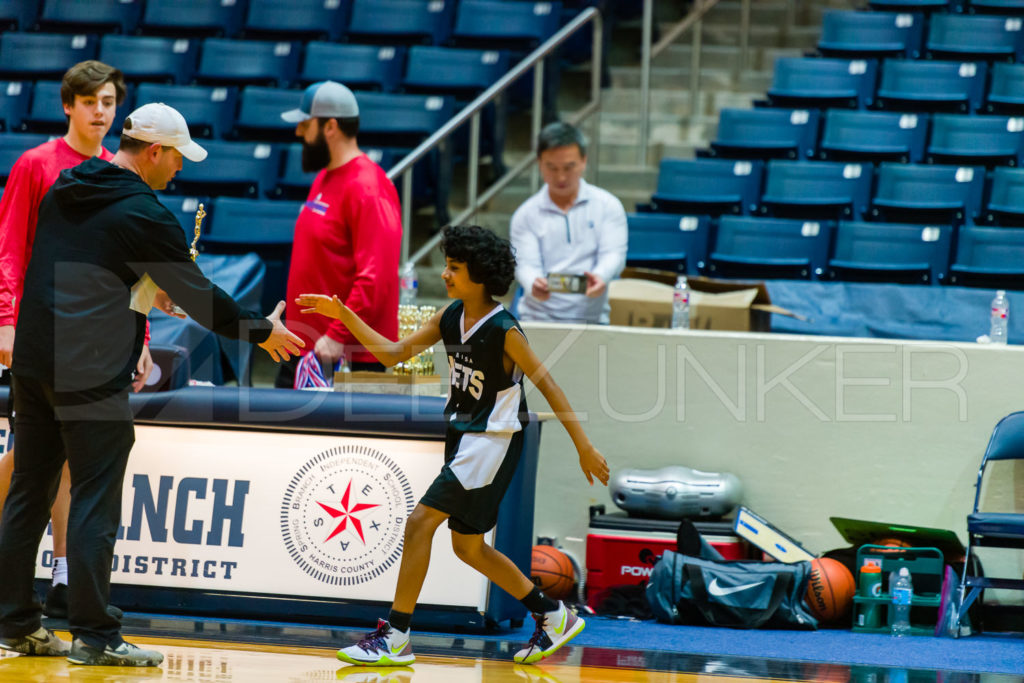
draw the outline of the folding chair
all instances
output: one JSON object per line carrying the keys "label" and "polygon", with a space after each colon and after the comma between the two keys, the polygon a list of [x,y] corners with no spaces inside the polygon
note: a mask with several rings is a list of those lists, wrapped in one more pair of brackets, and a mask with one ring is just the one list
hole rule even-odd
{"label": "folding chair", "polygon": [[972,511],[967,517],[968,544],[965,556],[958,607],[953,617],[952,631],[957,634],[963,616],[985,588],[1019,590],[1024,590],[1024,579],[996,578],[976,576],[971,573],[972,556],[978,547],[991,547],[1024,549],[1024,513],[984,512],[980,509],[983,479],[989,464],[994,461],[1024,460],[1024,412],[1014,412],[1001,419],[994,428],[978,472],[974,505]]}

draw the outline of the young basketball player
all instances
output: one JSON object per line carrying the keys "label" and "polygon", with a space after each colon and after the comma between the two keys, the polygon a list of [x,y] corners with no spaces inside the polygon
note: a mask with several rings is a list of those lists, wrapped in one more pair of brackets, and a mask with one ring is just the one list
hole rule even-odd
{"label": "young basketball player", "polygon": [[409,630],[412,614],[428,568],[433,535],[440,524],[447,519],[455,555],[516,598],[535,616],[536,630],[527,645],[513,656],[516,662],[532,663],[550,655],[582,631],[585,622],[559,602],[546,597],[507,557],[484,542],[483,534],[495,526],[499,505],[520,459],[526,408],[521,379],[524,374],[537,386],[568,432],[578,452],[581,468],[592,486],[595,477],[607,486],[609,471],[607,463],[585,435],[563,393],[531,349],[516,319],[493,298],[505,294],[514,278],[515,260],[509,243],[481,227],[446,227],[441,246],[447,262],[442,276],[450,299],[456,299],[414,333],[394,343],[377,333],[334,296],[303,294],[296,300],[305,313],[317,313],[340,320],[379,361],[388,367],[414,356],[443,340],[450,364],[450,388],[445,414],[449,417],[444,466],[407,521],[396,593],[388,620],[379,619],[377,629],[356,644],[338,651],[338,658],[351,664],[393,666],[413,663]]}

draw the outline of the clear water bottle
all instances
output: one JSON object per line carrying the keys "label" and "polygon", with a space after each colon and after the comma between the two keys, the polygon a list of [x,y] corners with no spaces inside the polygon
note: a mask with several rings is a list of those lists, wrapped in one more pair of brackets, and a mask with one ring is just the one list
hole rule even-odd
{"label": "clear water bottle", "polygon": [[910,635],[911,629],[909,618],[913,593],[912,579],[908,567],[901,567],[894,579],[890,579],[890,589],[893,613],[891,625],[891,633],[895,638]]}
{"label": "clear water bottle", "polygon": [[686,276],[679,274],[674,288],[673,299],[673,313],[671,326],[675,329],[688,329],[690,326],[690,290]]}
{"label": "clear water bottle", "polygon": [[998,290],[995,297],[992,301],[990,306],[991,314],[990,331],[989,336],[992,344],[1007,344],[1008,330],[1009,303],[1005,290]]}
{"label": "clear water bottle", "polygon": [[418,294],[418,277],[416,269],[412,262],[408,262],[401,270],[399,275],[400,279],[400,305],[415,305]]}

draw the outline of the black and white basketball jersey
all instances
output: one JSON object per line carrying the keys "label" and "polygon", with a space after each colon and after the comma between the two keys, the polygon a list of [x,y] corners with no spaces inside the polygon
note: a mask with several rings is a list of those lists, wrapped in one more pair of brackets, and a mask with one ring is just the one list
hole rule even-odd
{"label": "black and white basketball jersey", "polygon": [[452,429],[464,432],[516,432],[522,429],[521,413],[525,417],[527,408],[521,382],[522,371],[514,366],[510,376],[504,369],[504,344],[506,333],[513,328],[521,330],[518,321],[500,304],[468,330],[464,330],[464,304],[457,300],[447,308],[441,317],[440,326],[450,368],[449,396],[445,411]]}

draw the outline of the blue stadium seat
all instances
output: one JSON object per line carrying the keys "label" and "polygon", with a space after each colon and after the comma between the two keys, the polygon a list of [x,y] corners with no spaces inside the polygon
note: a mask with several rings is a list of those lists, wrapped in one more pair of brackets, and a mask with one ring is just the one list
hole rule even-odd
{"label": "blue stadium seat", "polygon": [[884,60],[880,83],[876,96],[877,107],[897,111],[948,111],[968,113],[976,111],[980,105],[983,93],[987,69],[985,63],[936,61]]}
{"label": "blue stadium seat", "polygon": [[42,12],[39,21],[40,30],[73,33],[99,33],[114,30],[124,34],[130,34],[134,32],[139,20],[143,4],[141,0],[44,0]]}
{"label": "blue stadium seat", "polygon": [[872,165],[853,162],[788,161],[773,160],[768,163],[764,193],[761,198],[760,212],[765,215],[794,218],[822,220],[844,218],[859,219],[867,208],[871,189],[873,170]]}
{"label": "blue stadium seat", "polygon": [[19,81],[0,81],[0,130],[9,131],[19,130],[23,117],[27,114],[32,92],[32,83]]}
{"label": "blue stadium seat", "polygon": [[177,109],[188,122],[191,135],[198,138],[222,137],[226,136],[234,122],[238,96],[237,88],[217,86],[173,85],[143,83],[138,86],[135,102],[142,104],[153,102],[163,102]]}
{"label": "blue stadium seat", "polygon": [[202,146],[208,150],[208,158],[201,163],[185,163],[168,188],[168,193],[191,195],[226,195],[253,198],[261,197],[272,190],[279,174],[281,153],[276,146],[264,143],[212,141],[202,141]]}
{"label": "blue stadium seat", "polygon": [[207,36],[232,37],[238,33],[244,20],[246,3],[233,1],[226,2],[206,0],[147,0],[140,26],[143,33],[151,35],[168,35],[192,38]]}
{"label": "blue stadium seat", "polygon": [[1019,165],[1024,151],[1024,119],[1016,117],[992,116],[969,116],[945,114],[937,114],[933,116],[931,137],[927,150],[927,162],[932,163],[986,165],[1007,164],[1013,166]]}
{"label": "blue stadium seat", "polygon": [[454,115],[455,102],[453,96],[367,93],[358,93],[357,100],[360,110],[360,139],[374,145],[378,140],[388,146],[406,146],[410,143],[417,143],[437,130]]}
{"label": "blue stadium seat", "polygon": [[202,226],[203,235],[209,232],[212,216],[214,210],[211,198],[207,195],[202,197],[174,195],[161,192],[157,192],[157,198],[177,219],[183,230],[187,242],[190,246],[194,238],[195,216],[200,202],[204,207],[204,211],[207,215]]}
{"label": "blue stadium seat", "polygon": [[1024,289],[1024,229],[999,227],[963,226],[959,232],[956,254],[950,269],[949,284],[961,286],[1017,290]]}
{"label": "blue stadium seat", "polygon": [[711,227],[710,217],[652,213],[632,213],[627,215],[628,229],[627,265],[668,270],[683,274],[697,275],[704,268],[708,252]]}
{"label": "blue stadium seat", "polygon": [[243,87],[240,98],[239,112],[233,127],[233,136],[240,138],[290,142],[295,140],[295,124],[286,122],[281,117],[281,113],[298,107],[303,93],[302,90],[271,88],[255,86]]}
{"label": "blue stadium seat", "polygon": [[243,28],[246,38],[256,38],[323,39],[335,41],[341,38],[348,22],[351,0],[249,0],[248,14]]}
{"label": "blue stadium seat", "polygon": [[691,213],[717,215],[725,213],[748,214],[757,206],[764,169],[763,162],[758,161],[705,159],[686,160],[676,159],[663,159],[660,164],[657,187],[652,197],[652,205],[655,211],[673,213]]}
{"label": "blue stadium seat", "polygon": [[967,0],[966,5],[966,10],[972,13],[977,13],[1005,15],[1014,15],[1018,16],[1024,13],[1024,0]]}
{"label": "blue stadium seat", "polygon": [[344,44],[315,41],[306,46],[305,57],[299,80],[305,84],[327,80],[337,81],[354,90],[370,89],[385,92],[394,92],[401,81],[407,48],[402,47]]}
{"label": "blue stadium seat", "polygon": [[1024,226],[1024,169],[1016,168],[999,167],[994,170],[992,177],[990,195],[984,211],[987,222],[1019,227]]}
{"label": "blue stadium seat", "polygon": [[458,6],[453,37],[458,44],[470,47],[519,49],[531,49],[546,40],[558,30],[562,6],[560,2],[509,2],[502,0],[461,0]]}
{"label": "blue stadium seat", "polygon": [[723,216],[719,223],[714,247],[708,258],[707,273],[712,276],[730,278],[769,278],[810,280],[822,274],[827,263],[835,223],[830,221],[797,220],[755,217]]}
{"label": "blue stadium seat", "polygon": [[0,185],[5,185],[13,165],[21,154],[30,149],[48,141],[50,136],[39,134],[2,133],[0,137]]}
{"label": "blue stadium seat", "polygon": [[872,10],[910,12],[937,12],[947,10],[950,6],[950,0],[869,0],[869,5]]}
{"label": "blue stadium seat", "polygon": [[287,87],[297,79],[300,50],[298,45],[288,42],[256,41],[209,38],[204,40],[196,78],[199,82],[207,84],[244,84],[255,83],[283,87]]}
{"label": "blue stadium seat", "polygon": [[877,61],[858,59],[852,60],[821,58],[779,58],[775,63],[773,83],[768,92],[768,99],[772,106],[795,108],[820,108],[843,107],[854,109],[867,107],[872,103],[877,75]]}
{"label": "blue stadium seat", "polygon": [[831,279],[860,282],[888,282],[906,284],[927,284],[938,283],[944,278],[949,266],[953,227],[948,225],[934,225],[852,222],[840,222],[836,232],[834,255],[829,262],[828,274]]}
{"label": "blue stadium seat", "polygon": [[149,37],[108,35],[103,37],[100,44],[99,59],[107,64],[116,65],[123,73],[127,80],[189,83],[196,69],[199,49],[199,41],[180,38]]}
{"label": "blue stadium seat", "polygon": [[[286,146],[284,154],[284,167],[273,194],[277,197],[296,200],[304,200],[307,196],[311,185],[318,172],[306,172],[302,170],[301,162],[302,144],[294,143]],[[382,148],[368,148],[364,146],[359,148],[373,161],[386,170],[392,167],[397,158],[394,150]]]}
{"label": "blue stadium seat", "polygon": [[1021,18],[1012,18],[992,16],[975,16],[955,14],[935,14],[931,19],[929,30],[925,45],[929,57],[938,59],[989,60],[1020,60],[1024,46]]}
{"label": "blue stadium seat", "polygon": [[[59,135],[63,135],[67,130],[68,125],[60,94],[61,83],[57,81],[37,81],[33,89],[32,101],[28,113],[24,116],[20,129],[26,131]],[[132,109],[133,96],[133,86],[127,85],[125,99],[117,109],[110,130],[120,133],[124,119]]]}
{"label": "blue stadium seat", "polygon": [[995,63],[992,68],[992,75],[990,87],[982,109],[986,113],[1014,114],[1024,114],[1024,64]]}
{"label": "blue stadium seat", "polygon": [[849,11],[832,10],[824,14],[821,37],[817,48],[823,55],[833,57],[860,58],[904,57],[919,58],[922,43],[924,20],[921,15],[902,13]]}
{"label": "blue stadium seat", "polygon": [[877,186],[869,214],[873,219],[897,222],[930,222],[944,219],[954,223],[962,223],[973,218],[979,212],[985,177],[984,167],[924,165],[904,164],[885,162],[878,167]]}
{"label": "blue stadium seat", "polygon": [[439,45],[444,43],[451,34],[453,16],[456,4],[455,0],[435,0],[428,2],[421,0],[354,0],[348,30],[349,39],[355,42],[399,43],[406,44],[423,43]]}
{"label": "blue stadium seat", "polygon": [[826,160],[866,161],[877,162],[887,160],[919,163],[923,158],[928,122],[928,114],[863,111],[829,110],[826,114],[823,134],[819,147],[819,157]]}
{"label": "blue stadium seat", "polygon": [[36,23],[39,13],[40,0],[0,0],[0,31],[19,31],[23,32],[31,30]]}
{"label": "blue stadium seat", "polygon": [[509,54],[501,51],[419,46],[410,47],[408,63],[402,87],[411,92],[449,93],[458,96],[475,96],[491,85],[509,70]]}
{"label": "blue stadium seat", "polygon": [[0,76],[18,78],[61,78],[68,68],[78,62],[95,58],[97,54],[97,42],[94,36],[80,35],[50,34],[4,33],[0,38]]}
{"label": "blue stadium seat", "polygon": [[820,118],[819,112],[815,110],[762,109],[722,109],[719,116],[717,136],[711,145],[713,155],[728,158],[754,158],[765,159],[774,158],[807,159],[814,154]]}

